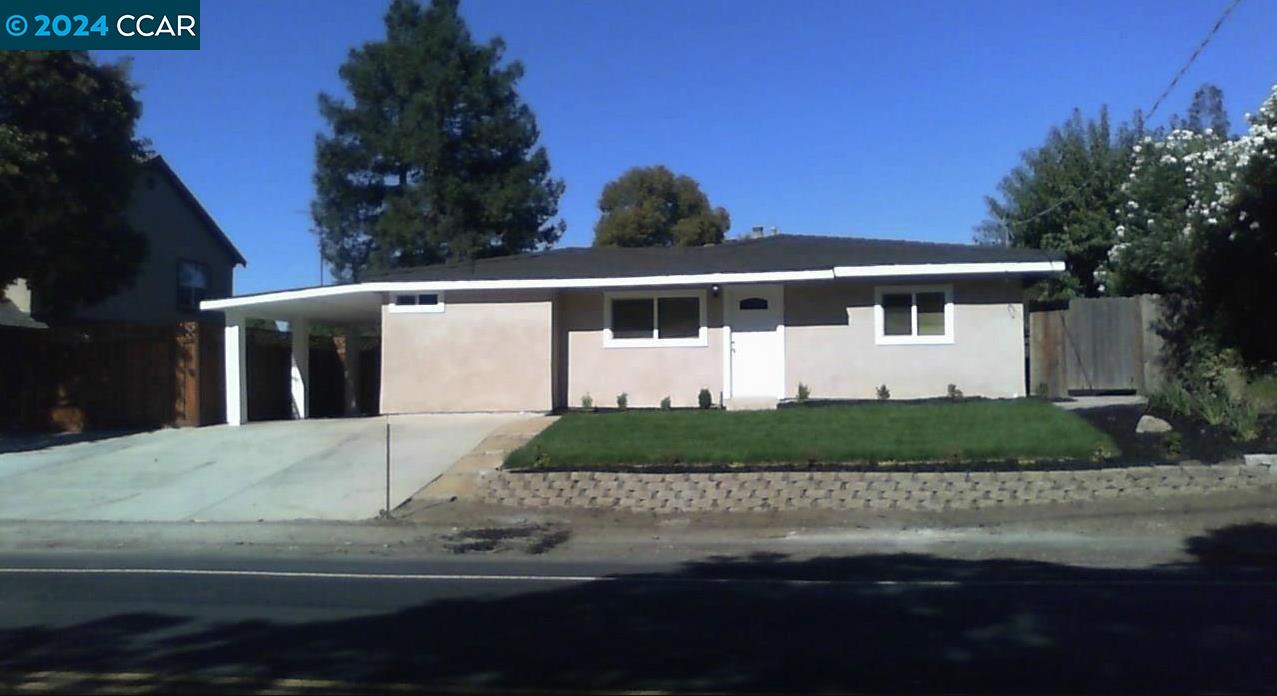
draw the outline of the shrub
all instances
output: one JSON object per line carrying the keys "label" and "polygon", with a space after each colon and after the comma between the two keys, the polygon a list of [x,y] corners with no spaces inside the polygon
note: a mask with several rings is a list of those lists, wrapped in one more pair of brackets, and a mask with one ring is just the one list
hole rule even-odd
{"label": "shrub", "polygon": [[628,394],[623,392],[616,397],[617,408],[621,410],[625,410],[628,406]]}
{"label": "shrub", "polygon": [[807,401],[810,397],[810,388],[805,384],[800,382],[797,387],[797,401]]}
{"label": "shrub", "polygon": [[1176,379],[1166,381],[1160,390],[1150,395],[1150,404],[1156,408],[1180,416],[1189,416],[1193,414],[1193,396],[1182,382]]}
{"label": "shrub", "polygon": [[948,398],[956,400],[963,398],[963,392],[957,388],[955,384],[949,384],[947,387],[947,394]]}
{"label": "shrub", "polygon": [[593,410],[594,406],[594,402],[592,397],[589,393],[585,393],[581,398],[581,408],[585,410]]}
{"label": "shrub", "polygon": [[660,408],[667,411],[672,409],[672,404],[670,396],[665,396],[660,402]]}
{"label": "shrub", "polygon": [[884,384],[879,386],[876,390],[877,399],[882,401],[889,400],[891,396],[888,386]]}
{"label": "shrub", "polygon": [[1050,397],[1050,390],[1048,384],[1045,382],[1039,382],[1034,389],[1034,395],[1039,398],[1046,399]]}
{"label": "shrub", "polygon": [[1172,431],[1164,435],[1162,443],[1168,455],[1174,457],[1178,457],[1182,452],[1182,434]]}
{"label": "shrub", "polygon": [[1177,378],[1169,379],[1159,391],[1150,396],[1150,404],[1156,408],[1178,416],[1198,419],[1214,426],[1227,428],[1235,438],[1246,441],[1256,438],[1259,434],[1260,409],[1256,403],[1244,396],[1234,396],[1228,384],[1219,376],[1225,373],[1209,370],[1198,371],[1193,382]]}
{"label": "shrub", "polygon": [[698,404],[701,409],[708,409],[712,407],[713,403],[711,392],[706,388],[702,388],[698,395]]}

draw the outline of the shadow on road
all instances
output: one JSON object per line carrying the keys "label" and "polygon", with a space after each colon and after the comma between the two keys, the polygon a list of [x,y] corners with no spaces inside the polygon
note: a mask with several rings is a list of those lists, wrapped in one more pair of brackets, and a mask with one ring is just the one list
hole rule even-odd
{"label": "shadow on road", "polygon": [[1277,525],[1229,527],[1187,543],[1194,562],[1145,570],[1109,570],[1010,560],[952,560],[917,554],[869,555],[796,560],[774,555],[710,559],[669,574],[634,576],[523,593],[434,600],[391,614],[296,624],[249,621],[193,629],[182,616],[129,615],[68,627],[32,626],[0,633],[0,672],[12,674],[43,670],[142,671],[166,675],[201,673],[250,675],[261,680],[300,675],[360,682],[410,682],[438,687],[810,691],[1144,692],[1269,691],[1277,684]]}

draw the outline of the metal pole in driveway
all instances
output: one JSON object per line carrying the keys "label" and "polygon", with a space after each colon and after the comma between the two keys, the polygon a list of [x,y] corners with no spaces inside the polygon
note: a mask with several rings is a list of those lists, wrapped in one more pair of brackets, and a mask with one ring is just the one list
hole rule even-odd
{"label": "metal pole in driveway", "polygon": [[389,518],[391,513],[390,502],[390,464],[391,460],[390,427],[389,415],[387,415],[385,425],[386,440],[385,455],[385,467],[386,471],[385,484],[385,500],[384,517]]}

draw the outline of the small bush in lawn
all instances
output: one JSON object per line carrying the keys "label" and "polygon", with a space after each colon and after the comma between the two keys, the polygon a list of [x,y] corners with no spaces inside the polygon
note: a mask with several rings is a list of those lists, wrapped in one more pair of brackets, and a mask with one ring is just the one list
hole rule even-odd
{"label": "small bush in lawn", "polygon": [[949,384],[947,387],[947,397],[954,400],[958,400],[963,398],[963,392],[957,388],[955,384]]}
{"label": "small bush in lawn", "polygon": [[581,408],[585,410],[593,410],[594,406],[594,402],[592,397],[588,392],[581,397]]}
{"label": "small bush in lawn", "polygon": [[891,397],[890,389],[884,384],[879,386],[876,390],[877,399],[881,401],[889,400]]}
{"label": "small bush in lawn", "polygon": [[660,402],[660,406],[661,410],[670,411],[672,408],[671,396],[665,396]]}
{"label": "small bush in lawn", "polygon": [[624,410],[628,407],[628,397],[627,393],[620,393],[616,398],[617,409]]}
{"label": "small bush in lawn", "polygon": [[801,402],[810,399],[810,388],[805,384],[800,382],[797,387],[797,400]]}
{"label": "small bush in lawn", "polygon": [[701,409],[708,409],[712,407],[713,403],[711,392],[706,388],[702,388],[698,395],[698,404]]}

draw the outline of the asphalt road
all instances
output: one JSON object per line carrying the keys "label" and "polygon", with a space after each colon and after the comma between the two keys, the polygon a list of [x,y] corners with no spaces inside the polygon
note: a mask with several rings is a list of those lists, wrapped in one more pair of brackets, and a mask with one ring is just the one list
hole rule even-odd
{"label": "asphalt road", "polygon": [[1216,555],[1203,546],[1195,562],[1137,570],[1096,569],[1032,561],[944,559],[924,554],[858,554],[802,560],[765,556],[684,563],[588,562],[506,557],[355,561],[67,553],[0,556],[0,691],[183,691],[401,691],[409,686],[432,691],[493,692],[508,690],[750,692],[1105,692],[1272,691],[1277,683],[1277,571],[1263,559]]}

